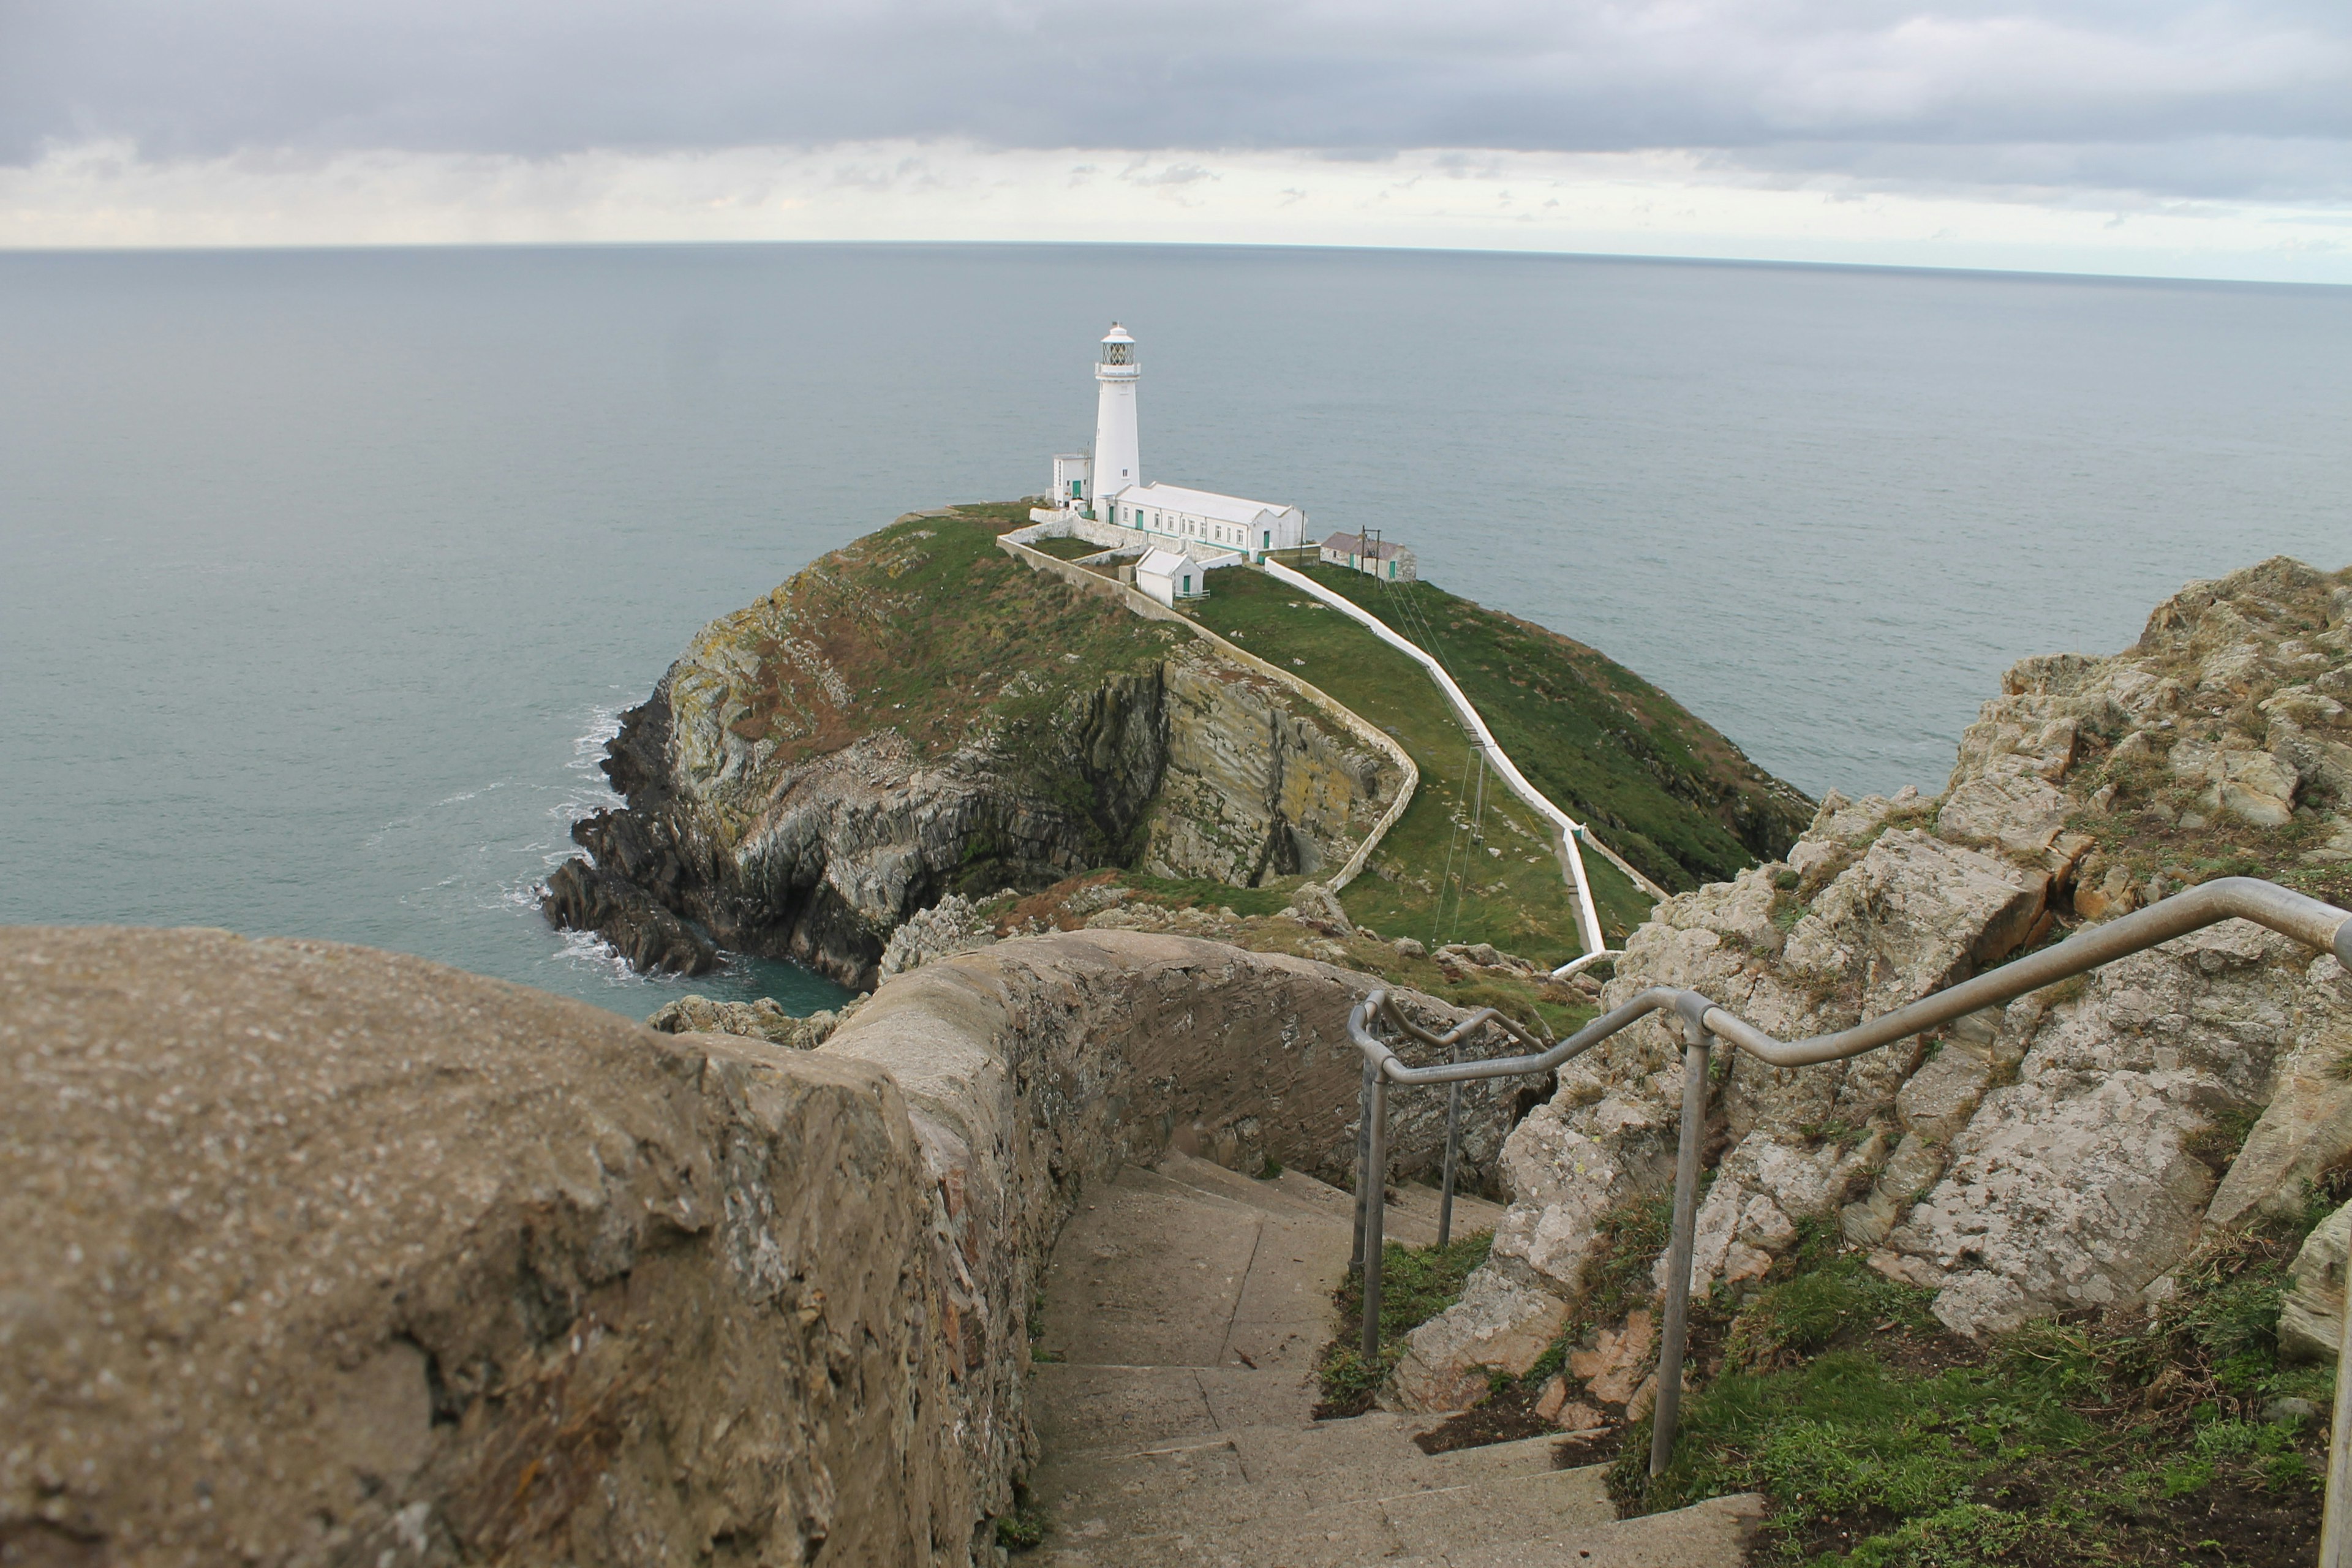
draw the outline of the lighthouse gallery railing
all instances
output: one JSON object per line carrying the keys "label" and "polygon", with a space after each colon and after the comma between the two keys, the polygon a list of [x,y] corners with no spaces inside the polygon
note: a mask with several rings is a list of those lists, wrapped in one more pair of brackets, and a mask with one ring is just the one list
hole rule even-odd
{"label": "lighthouse gallery railing", "polygon": [[[1367,1366],[1377,1366],[1387,1144],[1387,1100],[1391,1086],[1451,1085],[1475,1079],[1549,1072],[1652,1013],[1667,1015],[1684,1041],[1684,1083],[1664,1314],[1649,1465],[1652,1477],[1663,1472],[1673,1450],[1680,1404],[1710,1051],[1718,1039],[1776,1068],[1800,1067],[1858,1056],[2231,918],[2245,918],[2352,965],[2352,913],[2263,879],[2229,877],[2204,883],[1846,1030],[1787,1043],[1770,1037],[1693,990],[1648,989],[1547,1048],[1492,1009],[1482,1009],[1442,1034],[1426,1030],[1406,1016],[1384,990],[1372,990],[1349,1015],[1349,1033],[1365,1058],[1357,1186],[1356,1258],[1362,1270],[1362,1352]],[[2334,1411],[2321,1568],[2352,1568],[2352,1302],[2347,1302]],[[1375,1018],[1404,1035],[1457,1058],[1418,1068],[1408,1065],[1372,1031]],[[1527,1055],[1459,1060],[1464,1043],[1487,1026],[1530,1048]],[[1454,1135],[1449,1124],[1445,1175],[1450,1203]]]}

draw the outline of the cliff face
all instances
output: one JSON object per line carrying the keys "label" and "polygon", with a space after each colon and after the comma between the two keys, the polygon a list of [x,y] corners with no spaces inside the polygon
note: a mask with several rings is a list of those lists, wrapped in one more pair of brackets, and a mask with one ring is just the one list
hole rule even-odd
{"label": "cliff face", "polygon": [[800,960],[851,984],[869,985],[890,931],[947,893],[1036,887],[1100,865],[1136,865],[1158,874],[1247,884],[1343,860],[1399,787],[1393,770],[1274,683],[1220,658],[1174,627],[1145,622],[1018,566],[992,547],[998,524],[961,514],[909,519],[819,561],[757,605],[707,626],[610,746],[605,770],[628,804],[577,825],[573,837],[594,858],[571,862],[551,878],[545,907],[557,923],[600,931],[640,965],[701,972],[716,955],[690,921],[727,948]]}
{"label": "cliff face", "polygon": [[[2352,980],[2338,963],[2245,922],[2232,921],[1918,1037],[1843,1062],[1779,1071],[1736,1055],[1709,1110],[1716,1177],[1698,1216],[1695,1289],[1759,1278],[1808,1219],[1834,1219],[1884,1273],[1936,1291],[1936,1313],[1970,1336],[2064,1309],[2135,1302],[2164,1283],[2206,1229],[2301,1212],[2312,1182],[2352,1161],[2352,1088],[2340,1070],[2352,1039]],[[1946,794],[1850,801],[1832,794],[1786,858],[1668,901],[1633,937],[1602,1000],[1613,1006],[1650,985],[1690,986],[1783,1039],[1845,1027],[1949,984],[2027,947],[2217,874],[2259,874],[2352,905],[2352,576],[2276,560],[2184,591],[2155,611],[2138,645],[2106,659],[2068,655],[2021,662],[1965,735]],[[1512,1133],[1504,1162],[1517,1195],[1462,1305],[1417,1332],[1399,1379],[1409,1399],[1444,1405],[1484,1385],[1480,1364],[1524,1368],[1579,1308],[1610,1211],[1668,1188],[1679,1114],[1679,1044],[1648,1020],[1561,1071],[1559,1093]]]}

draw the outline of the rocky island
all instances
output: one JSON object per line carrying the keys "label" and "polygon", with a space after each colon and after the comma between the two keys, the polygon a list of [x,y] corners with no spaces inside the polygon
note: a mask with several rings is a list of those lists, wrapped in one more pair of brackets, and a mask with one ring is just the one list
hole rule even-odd
{"label": "rocky island", "polygon": [[[942,900],[1034,892],[1077,875],[1114,868],[1163,882],[1287,891],[1340,868],[1423,773],[1428,781],[1349,902],[1363,923],[1408,921],[1436,904],[1454,832],[1510,835],[1520,846],[1453,896],[1507,923],[1442,933],[1570,955],[1579,950],[1542,826],[1501,799],[1475,825],[1463,816],[1461,735],[1420,673],[1353,627],[1312,626],[1314,606],[1280,606],[1241,570],[1199,616],[1304,679],[1273,680],[1179,624],[1141,619],[1022,566],[993,547],[997,535],[1026,521],[1022,506],[966,506],[908,518],[821,559],[761,601],[703,628],[645,703],[626,713],[604,768],[627,804],[578,824],[573,836],[588,852],[551,877],[544,905],[557,924],[599,931],[640,968],[702,973],[723,948],[799,961],[856,987],[874,984],[891,933]],[[1518,744],[1554,765],[1541,781],[1619,837],[1646,875],[1674,888],[1727,874],[1784,847],[1811,814],[1811,804],[1653,688],[1575,644],[1423,587],[1440,616],[1483,655],[1471,677]],[[1604,863],[1598,868],[1615,930],[1637,924],[1650,900]]]}

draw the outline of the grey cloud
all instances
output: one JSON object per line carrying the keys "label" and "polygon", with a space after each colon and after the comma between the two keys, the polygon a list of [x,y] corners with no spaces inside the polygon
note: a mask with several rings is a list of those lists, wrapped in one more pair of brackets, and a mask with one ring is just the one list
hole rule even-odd
{"label": "grey cloud", "polygon": [[154,158],[258,148],[373,148],[523,153],[947,136],[1012,147],[1297,148],[1339,159],[1380,159],[1400,146],[1588,151],[1692,147],[1763,179],[1829,171],[1858,182],[2098,188],[2184,196],[2337,200],[2352,157],[2352,8],[2336,0],[2093,0],[1921,5],[1882,0],[1334,0],[950,3],[947,0],[0,0],[0,159],[27,160],[51,142],[127,137]]}

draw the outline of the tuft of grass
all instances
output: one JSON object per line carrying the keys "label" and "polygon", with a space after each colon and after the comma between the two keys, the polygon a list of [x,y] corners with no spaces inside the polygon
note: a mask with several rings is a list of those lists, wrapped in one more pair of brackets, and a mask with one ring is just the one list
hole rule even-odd
{"label": "tuft of grass", "polygon": [[[2217,1239],[2175,1271],[2179,1292],[2155,1313],[2043,1321],[1977,1346],[1941,1334],[1927,1311],[1928,1294],[1880,1279],[1850,1252],[1801,1243],[1788,1260],[1795,1271],[1754,1295],[1731,1319],[1715,1377],[1688,1398],[1672,1464],[1654,1481],[1646,1475],[1647,1431],[1630,1433],[1610,1486],[1628,1511],[1654,1511],[1743,1489],[1764,1492],[1769,1510],[1758,1561],[1851,1568],[1960,1568],[1965,1565],[2306,1561],[2315,1546],[2326,1436],[2320,1424],[2265,1420],[2267,1402],[2289,1393],[2326,1405],[2331,1373],[2279,1364],[2275,1331],[2280,1286],[2299,1237],[2284,1234]],[[2237,1531],[2206,1555],[2200,1542]]]}
{"label": "tuft of grass", "polygon": [[1671,1197],[1634,1199],[1605,1214],[1599,1224],[1600,1238],[1585,1267],[1586,1318],[1596,1322],[1617,1322],[1630,1309],[1647,1302],[1654,1293],[1653,1272],[1657,1257],[1667,1247],[1674,1215]]}
{"label": "tuft of grass", "polygon": [[1726,1365],[1737,1371],[1759,1373],[1793,1365],[1826,1349],[1846,1333],[1890,1322],[1926,1335],[1936,1331],[1926,1292],[1895,1283],[1867,1268],[1857,1257],[1836,1256],[1817,1268],[1800,1273],[1755,1295],[1733,1318],[1724,1347]]}
{"label": "tuft of grass", "polygon": [[1377,1365],[1365,1363],[1361,1354],[1362,1279],[1351,1274],[1334,1295],[1340,1315],[1340,1330],[1318,1363],[1318,1374],[1328,1410],[1352,1415],[1367,1408],[1403,1352],[1405,1338],[1412,1331],[1459,1301],[1467,1276],[1487,1258],[1493,1237],[1488,1230],[1454,1237],[1445,1247],[1411,1247],[1391,1241],[1384,1246],[1380,1319],[1381,1353]]}
{"label": "tuft of grass", "polygon": [[1018,1501],[1013,1513],[996,1518],[994,1532],[997,1544],[1013,1552],[1027,1552],[1042,1544],[1049,1532],[1051,1521],[1047,1510],[1039,1503],[1024,1497]]}

